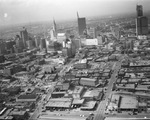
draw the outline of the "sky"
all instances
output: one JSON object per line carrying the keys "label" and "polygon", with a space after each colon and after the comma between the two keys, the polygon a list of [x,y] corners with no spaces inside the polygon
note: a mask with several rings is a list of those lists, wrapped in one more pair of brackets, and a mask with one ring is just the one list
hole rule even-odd
{"label": "sky", "polygon": [[53,18],[57,21],[71,19],[76,19],[77,15],[76,14],[78,10],[78,12],[80,17],[100,16],[109,15],[119,14],[134,13],[136,12],[136,5],[137,3],[143,5],[144,11],[144,12],[150,10],[150,0],[0,0],[0,26],[3,25],[14,24],[23,23],[27,23],[41,21],[51,21],[54,19]]}

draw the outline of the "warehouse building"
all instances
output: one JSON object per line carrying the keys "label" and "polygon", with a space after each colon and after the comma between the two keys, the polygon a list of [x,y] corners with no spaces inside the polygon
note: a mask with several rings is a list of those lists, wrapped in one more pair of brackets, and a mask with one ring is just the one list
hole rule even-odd
{"label": "warehouse building", "polygon": [[84,105],[85,99],[74,99],[72,103],[72,108],[78,108],[82,106],[83,103]]}
{"label": "warehouse building", "polygon": [[20,96],[16,98],[16,102],[36,102],[38,98],[39,97],[35,94],[28,94],[26,95],[20,95]]}
{"label": "warehouse building", "polygon": [[52,98],[54,99],[50,99],[48,103],[47,103],[45,107],[46,107],[47,110],[56,109],[69,109],[71,106],[73,99],[71,98]]}
{"label": "warehouse building", "polygon": [[97,84],[98,86],[98,79],[85,78],[81,78],[80,81],[80,85],[87,86],[96,87]]}
{"label": "warehouse building", "polygon": [[84,87],[82,86],[76,86],[72,94],[73,98],[81,98],[82,94],[84,90]]}
{"label": "warehouse building", "polygon": [[101,99],[102,98],[99,98],[103,96],[103,92],[98,90],[89,90],[85,92],[82,98],[89,100],[97,100]]}
{"label": "warehouse building", "polygon": [[96,101],[87,101],[89,102],[85,102],[80,109],[83,110],[94,110],[96,106]]}

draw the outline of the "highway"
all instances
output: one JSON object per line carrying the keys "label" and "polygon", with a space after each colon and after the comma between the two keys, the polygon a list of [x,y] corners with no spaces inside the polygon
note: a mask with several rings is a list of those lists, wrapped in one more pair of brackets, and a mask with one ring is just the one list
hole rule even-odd
{"label": "highway", "polygon": [[97,109],[97,111],[95,115],[94,120],[103,120],[105,116],[106,103],[107,103],[109,95],[111,94],[112,90],[113,84],[116,80],[116,76],[121,66],[121,63],[119,62],[115,62],[117,63],[114,63],[112,70],[114,70],[111,76],[111,78],[108,84],[108,87],[106,92],[106,96],[105,100],[101,101]]}

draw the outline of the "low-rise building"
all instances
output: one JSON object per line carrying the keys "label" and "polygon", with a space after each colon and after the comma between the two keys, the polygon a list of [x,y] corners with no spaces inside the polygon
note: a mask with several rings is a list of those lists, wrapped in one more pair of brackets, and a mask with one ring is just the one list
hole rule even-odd
{"label": "low-rise building", "polygon": [[72,101],[74,99],[70,98],[52,98],[54,99],[50,99],[46,105],[47,106],[45,106],[47,110],[50,110],[54,108],[62,108],[67,109],[71,107]]}
{"label": "low-rise building", "polygon": [[88,86],[95,87],[96,87],[97,84],[98,86],[98,79],[86,78],[81,78],[80,81],[80,85]]}
{"label": "low-rise building", "polygon": [[36,102],[38,98],[39,97],[35,94],[27,94],[25,95],[20,95],[20,96],[16,98],[16,102]]}
{"label": "low-rise building", "polygon": [[[99,100],[100,99],[100,96],[102,96],[103,95],[103,92],[98,90],[89,90],[85,92],[84,95],[81,97],[88,100]],[[101,95],[102,94],[102,95]]]}
{"label": "low-rise building", "polygon": [[81,98],[81,96],[84,90],[84,87],[82,86],[76,86],[72,94],[73,98]]}
{"label": "low-rise building", "polygon": [[74,64],[74,68],[79,69],[86,69],[88,65],[87,60],[88,59],[84,59],[80,60],[76,63]]}
{"label": "low-rise building", "polygon": [[19,120],[17,119],[22,120],[27,120],[29,117],[29,113],[28,115],[27,111],[20,111],[17,109],[15,109],[12,111],[11,112],[9,115],[13,116],[15,120],[16,119]]}
{"label": "low-rise building", "polygon": [[94,109],[96,105],[96,101],[89,101],[87,102],[86,102],[82,105],[80,109],[83,110],[94,110]]}

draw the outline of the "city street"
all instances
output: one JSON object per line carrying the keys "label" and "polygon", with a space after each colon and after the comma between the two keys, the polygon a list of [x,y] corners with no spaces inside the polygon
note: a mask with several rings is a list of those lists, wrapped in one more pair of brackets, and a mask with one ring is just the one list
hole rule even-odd
{"label": "city street", "polygon": [[112,91],[113,83],[115,82],[117,73],[121,66],[121,63],[119,62],[115,62],[117,63],[114,63],[112,70],[114,70],[114,71],[108,84],[108,88],[106,92],[106,97],[104,101],[103,99],[102,103],[101,101],[97,109],[97,112],[95,116],[94,120],[103,120],[105,116],[106,103],[107,103],[109,95],[110,95]]}
{"label": "city street", "polygon": [[123,0],[121,3],[120,0],[60,0],[0,0],[1,9],[0,46],[0,120],[100,120],[139,119],[150,119],[150,5],[150,0]]}
{"label": "city street", "polygon": [[[50,97],[52,92],[53,92],[54,88],[54,85],[52,85],[50,89],[49,87],[49,93],[44,97],[46,98],[41,99],[41,102],[36,109],[33,114],[29,119],[30,120],[37,120],[37,117],[41,114],[42,110],[42,106],[43,107],[45,102],[49,100]],[[44,99],[45,99],[45,100],[44,101]]]}

